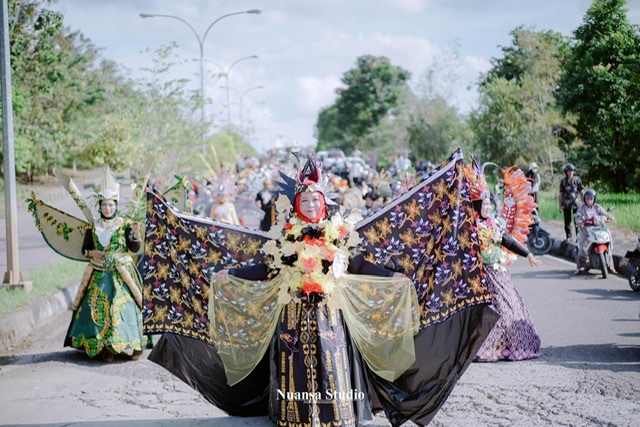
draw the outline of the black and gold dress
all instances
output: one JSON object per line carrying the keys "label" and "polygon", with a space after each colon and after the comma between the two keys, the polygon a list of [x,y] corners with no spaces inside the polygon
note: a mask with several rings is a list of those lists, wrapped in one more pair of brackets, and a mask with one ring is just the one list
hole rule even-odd
{"label": "black and gold dress", "polygon": [[[420,184],[371,216],[355,222],[333,216],[314,226],[295,217],[278,220],[280,231],[269,234],[191,217],[172,210],[154,190],[148,192],[145,258],[142,263],[144,294],[143,319],[146,333],[163,333],[148,357],[201,393],[210,402],[232,416],[269,416],[278,426],[361,425],[376,411],[383,411],[393,427],[409,421],[426,426],[439,411],[498,318],[490,306],[491,296],[484,283],[468,187],[464,178],[461,152],[457,152]],[[230,267],[229,283],[219,283],[214,272]],[[396,270],[412,279],[387,277]]]}
{"label": "black and gold dress", "polygon": [[[229,271],[235,277],[230,286],[214,285],[212,319],[213,341],[223,356],[228,379],[235,382],[254,368],[244,360],[247,354],[261,354],[258,342],[268,346],[270,373],[269,396],[269,416],[278,426],[306,426],[311,425],[354,426],[371,417],[371,393],[367,386],[362,355],[369,368],[392,381],[414,362],[413,337],[418,327],[418,310],[416,294],[408,279],[391,278],[393,272],[366,261],[361,255],[352,258],[350,252],[359,242],[358,237],[339,216],[316,224],[308,224],[294,216],[284,226],[284,237],[268,242],[262,249],[268,257],[268,263]],[[251,303],[244,303],[247,294],[266,295],[255,290],[262,282],[269,295],[260,302],[268,308],[275,301],[276,307],[272,320],[251,326],[257,320]],[[261,332],[266,324],[273,327],[272,339]],[[230,298],[229,290],[244,288],[248,291]],[[242,349],[243,356],[233,356],[233,350]],[[256,345],[255,352],[246,345]],[[231,350],[225,357],[224,352],[227,348]],[[246,335],[247,340],[235,338]],[[260,363],[257,356],[253,363]]]}

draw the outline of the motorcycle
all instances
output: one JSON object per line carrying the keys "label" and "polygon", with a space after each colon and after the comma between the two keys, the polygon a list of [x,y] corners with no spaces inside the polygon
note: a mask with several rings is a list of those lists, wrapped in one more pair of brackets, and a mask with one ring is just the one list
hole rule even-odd
{"label": "motorcycle", "polygon": [[553,241],[549,233],[540,226],[540,218],[536,211],[534,211],[532,216],[533,218],[533,222],[530,227],[530,232],[527,239],[527,246],[530,252],[531,252],[535,255],[543,255],[548,253],[551,249],[553,245]]}
{"label": "motorcycle", "polygon": [[[610,257],[612,240],[610,231],[606,224],[608,221],[607,216],[596,216],[592,218],[584,219],[580,214],[576,214],[576,224],[579,229],[586,228],[588,233],[587,244],[587,261],[585,267],[585,272],[593,268],[601,270],[602,277],[606,279],[609,273],[608,260]],[[611,207],[607,209],[608,212],[612,210]]]}
{"label": "motorcycle", "polygon": [[627,264],[627,268],[629,272],[628,280],[631,288],[634,292],[640,292],[640,236],[637,241],[636,247],[634,251],[627,251],[625,257],[629,260]]}

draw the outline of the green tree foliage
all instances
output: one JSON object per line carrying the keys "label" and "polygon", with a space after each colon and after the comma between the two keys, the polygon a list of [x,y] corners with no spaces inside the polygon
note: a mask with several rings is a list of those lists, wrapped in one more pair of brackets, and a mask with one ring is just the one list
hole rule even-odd
{"label": "green tree foliage", "polygon": [[342,130],[339,126],[339,115],[337,106],[335,104],[321,110],[316,125],[316,137],[318,141],[317,150],[327,150],[334,147],[338,147],[343,139],[344,134]]}
{"label": "green tree foliage", "polygon": [[[134,81],[126,76],[114,62],[101,58],[99,50],[79,32],[63,28],[63,16],[46,8],[54,2],[47,0],[10,0],[10,38],[14,100],[15,144],[17,176],[30,178],[48,172],[55,166],[71,166],[89,167],[108,165],[115,171],[138,168],[146,157],[153,155],[157,159],[154,171],[161,179],[171,180],[174,174],[200,174],[207,173],[202,157],[210,154],[220,138],[207,133],[211,123],[200,119],[200,92],[188,89],[189,81],[185,79],[172,79],[168,77],[176,63],[175,44],[151,52],[153,64],[146,70],[146,76]],[[237,156],[256,152],[238,134],[228,135],[232,144],[223,148]]]}
{"label": "green tree foliage", "polygon": [[[74,160],[85,143],[95,138],[96,124],[101,122],[94,115],[103,114],[109,110],[97,106],[115,102],[108,97],[107,91],[115,92],[114,87],[124,85],[118,78],[113,64],[98,64],[99,50],[79,33],[64,29],[62,15],[46,8],[54,2],[44,0],[9,0],[10,18],[9,28],[10,36],[16,156],[16,171],[18,176],[30,177],[50,171],[54,165],[65,165]],[[116,86],[107,87],[108,81],[117,82]]]}
{"label": "green tree foliage", "polygon": [[393,66],[386,57],[378,57],[371,55],[365,55],[357,58],[355,67],[349,70],[343,75],[342,83],[346,86],[337,90],[338,98],[334,105],[322,111],[316,126],[319,140],[319,146],[325,148],[340,148],[347,153],[351,152],[359,146],[369,131],[380,123],[385,116],[393,114],[393,110],[398,104],[402,92],[405,88],[410,76],[409,72],[399,67]]}
{"label": "green tree foliage", "polygon": [[558,99],[565,110],[578,115],[577,131],[582,144],[569,153],[572,160],[579,164],[583,179],[606,186],[617,193],[640,187],[640,168],[637,163],[640,156],[640,56],[640,38],[638,27],[628,22],[624,0],[594,0],[584,17],[582,25],[576,29],[570,55],[564,66],[564,72],[559,82]]}
{"label": "green tree foliage", "polygon": [[567,43],[560,34],[550,31],[537,32],[523,27],[519,27],[512,31],[512,45],[502,48],[503,57],[492,59],[492,68],[481,80],[479,86],[480,99],[479,106],[470,116],[469,125],[474,135],[474,150],[481,152],[484,158],[502,165],[516,164],[524,166],[533,161],[541,165],[543,176],[552,176],[554,162],[563,157],[558,144],[570,142],[575,131],[574,126],[575,119],[569,114],[563,115],[556,103],[554,93],[562,70],[561,66],[567,54]]}
{"label": "green tree foliage", "polygon": [[41,172],[48,159],[58,151],[57,147],[60,143],[60,135],[61,121],[55,103],[56,90],[61,78],[61,69],[57,67],[56,37],[61,30],[62,22],[61,16],[51,11],[41,8],[39,1],[21,1],[13,0],[8,3],[9,16],[10,52],[14,106],[14,129],[17,173],[33,173]]}
{"label": "green tree foliage", "polygon": [[428,160],[435,163],[445,159],[456,148],[463,144],[465,124],[459,115],[457,108],[448,102],[454,98],[459,78],[460,61],[456,45],[434,56],[432,64],[424,73],[419,80],[413,93],[405,97],[405,101],[401,107],[407,117],[408,146],[410,150],[410,157],[415,161],[421,159]]}
{"label": "green tree foliage", "polygon": [[424,159],[435,162],[446,159],[447,155],[451,153],[453,146],[460,143],[460,137],[462,133],[463,125],[458,116],[457,109],[449,104],[441,96],[433,99],[423,101],[418,106],[417,110],[413,112],[407,130],[409,136],[408,141],[412,159]]}

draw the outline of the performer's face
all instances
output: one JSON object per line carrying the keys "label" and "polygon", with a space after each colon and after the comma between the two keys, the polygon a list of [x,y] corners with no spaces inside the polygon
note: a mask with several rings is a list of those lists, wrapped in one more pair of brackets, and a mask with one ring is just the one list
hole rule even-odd
{"label": "performer's face", "polygon": [[321,195],[317,192],[305,192],[300,194],[300,210],[302,214],[309,218],[316,218],[319,214],[322,206]]}
{"label": "performer's face", "polygon": [[107,219],[110,219],[115,216],[116,211],[117,207],[116,202],[112,200],[103,200],[100,205],[102,216]]}
{"label": "performer's face", "polygon": [[489,218],[493,210],[492,202],[487,198],[488,199],[484,199],[482,203],[480,215],[484,218]]}

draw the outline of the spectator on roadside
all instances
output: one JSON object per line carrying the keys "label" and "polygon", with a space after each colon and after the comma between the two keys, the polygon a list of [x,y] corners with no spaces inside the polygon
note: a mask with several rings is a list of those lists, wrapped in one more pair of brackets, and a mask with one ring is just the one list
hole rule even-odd
{"label": "spectator on roadside", "polygon": [[531,181],[532,189],[530,194],[532,195],[537,205],[538,201],[538,193],[540,189],[541,182],[541,178],[538,172],[538,164],[532,161],[529,165],[528,170],[526,174],[526,178],[527,178]]}
{"label": "spectator on roadside", "polygon": [[374,190],[370,190],[365,196],[364,201],[364,206],[362,209],[362,216],[364,217],[373,213],[378,209],[376,203],[378,196]]}
{"label": "spectator on roadside", "polygon": [[275,204],[277,197],[277,192],[272,187],[272,183],[270,179],[266,179],[263,183],[263,188],[256,196],[256,201],[258,205],[264,213],[264,215],[260,223],[260,229],[263,231],[269,231],[275,220]]}
{"label": "spectator on roadside", "polygon": [[577,236],[578,232],[575,222],[574,216],[578,209],[580,201],[583,197],[584,187],[580,178],[575,175],[576,169],[573,164],[569,163],[562,168],[566,176],[560,182],[558,198],[559,207],[560,211],[564,213],[564,228],[566,236],[566,240],[570,240],[572,236],[571,224],[573,219],[574,224],[575,236]]}

